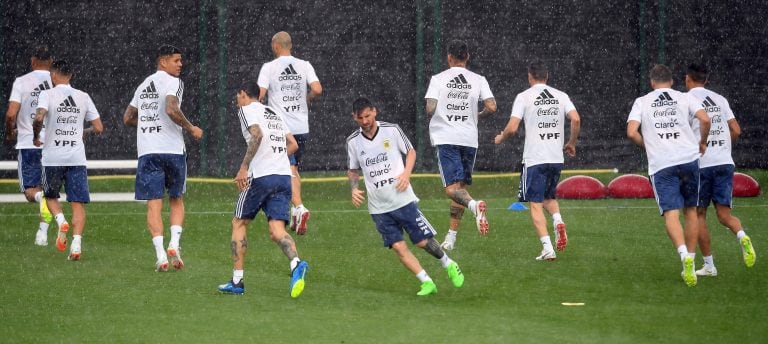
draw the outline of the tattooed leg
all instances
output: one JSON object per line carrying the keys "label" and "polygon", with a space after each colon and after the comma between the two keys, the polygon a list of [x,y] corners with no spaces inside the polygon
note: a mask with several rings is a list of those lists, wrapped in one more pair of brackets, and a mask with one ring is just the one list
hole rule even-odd
{"label": "tattooed leg", "polygon": [[286,234],[285,236],[277,241],[277,243],[280,248],[289,260],[292,260],[298,256],[295,245],[295,243],[290,235]]}
{"label": "tattooed leg", "polygon": [[232,224],[231,255],[232,255],[233,265],[235,270],[242,270],[243,268],[245,256],[247,249],[246,226],[248,221],[240,219],[233,219]]}
{"label": "tattooed leg", "polygon": [[421,243],[420,244],[424,243],[421,247],[427,252],[431,255],[438,259],[441,259],[445,254],[439,243],[433,238],[429,238],[431,239],[427,239]]}
{"label": "tattooed leg", "polygon": [[469,194],[466,189],[462,188],[458,183],[447,186],[445,190],[446,194],[451,200],[464,207],[467,207],[472,198]]}
{"label": "tattooed leg", "polygon": [[449,229],[453,230],[457,230],[460,226],[464,213],[465,207],[453,201],[452,200],[450,208],[450,214]]}

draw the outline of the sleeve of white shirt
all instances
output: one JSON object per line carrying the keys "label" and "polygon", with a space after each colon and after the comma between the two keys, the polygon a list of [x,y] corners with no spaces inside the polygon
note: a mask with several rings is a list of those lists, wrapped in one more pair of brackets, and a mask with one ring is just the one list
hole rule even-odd
{"label": "sleeve of white shirt", "polygon": [[636,99],[633,105],[627,120],[627,122],[634,120],[640,123],[642,123],[642,104],[639,98],[637,99]]}
{"label": "sleeve of white shirt", "polygon": [[432,76],[430,82],[428,86],[427,92],[424,98],[427,99],[438,99],[439,97],[439,90],[437,86],[437,81],[435,80],[435,76]]}
{"label": "sleeve of white shirt", "polygon": [[696,96],[692,95],[689,93],[687,93],[689,100],[688,98],[689,108],[689,113],[691,117],[695,117],[695,113],[700,110],[704,109],[702,106],[701,102]]}
{"label": "sleeve of white shirt", "polygon": [[268,63],[264,63],[261,68],[257,79],[257,83],[259,87],[267,89],[269,88],[269,87]]}
{"label": "sleeve of white shirt", "polygon": [[139,97],[140,90],[138,88],[134,93],[133,97],[129,105],[137,109],[138,109]]}
{"label": "sleeve of white shirt", "polygon": [[14,102],[21,103],[22,92],[21,91],[19,85],[18,79],[14,81],[9,99],[9,102]]}
{"label": "sleeve of white shirt", "polygon": [[178,99],[182,99],[183,93],[183,83],[180,78],[173,77],[169,79],[165,96],[169,96],[168,95],[177,97]]}
{"label": "sleeve of white shirt", "polygon": [[360,169],[360,165],[357,156],[355,148],[353,146],[352,140],[351,140],[347,142],[348,161],[349,169],[351,170],[355,170]]}
{"label": "sleeve of white shirt", "polygon": [[525,112],[525,102],[522,96],[522,94],[518,94],[514,100],[512,112],[510,117],[515,117],[523,120],[523,116]]}
{"label": "sleeve of white shirt", "polygon": [[307,66],[307,84],[310,84],[319,80],[313,67],[310,62],[306,62]]}
{"label": "sleeve of white shirt", "polygon": [[724,119],[726,122],[732,119],[735,119],[735,116],[728,102],[725,98],[723,98],[724,102],[723,109]]}
{"label": "sleeve of white shirt", "polygon": [[403,154],[407,154],[409,150],[413,149],[411,144],[409,140],[402,130],[399,125],[395,125],[396,130],[398,134],[397,144],[398,148]]}
{"label": "sleeve of white shirt", "polygon": [[480,96],[479,98],[484,101],[485,100],[494,97],[490,89],[490,87],[485,77],[481,78],[480,92]]}
{"label": "sleeve of white shirt", "polygon": [[566,115],[570,112],[574,110],[576,110],[575,106],[572,102],[569,96],[565,95],[564,106],[564,110]]}
{"label": "sleeve of white shirt", "polygon": [[90,96],[86,94],[87,102],[87,108],[86,112],[85,117],[84,117],[86,121],[92,121],[96,119],[101,118],[100,117],[99,113],[94,104]]}
{"label": "sleeve of white shirt", "polygon": [[50,103],[48,92],[46,89],[45,91],[41,91],[38,98],[38,103],[37,108],[39,109],[41,108],[46,110],[46,112],[49,108],[49,101]]}

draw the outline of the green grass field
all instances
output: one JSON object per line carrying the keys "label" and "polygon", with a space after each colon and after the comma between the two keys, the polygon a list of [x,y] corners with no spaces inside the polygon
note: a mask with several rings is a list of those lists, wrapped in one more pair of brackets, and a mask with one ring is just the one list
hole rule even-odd
{"label": "green grass field", "polygon": [[[399,264],[394,254],[383,247],[366,209],[356,209],[351,205],[346,181],[304,182],[304,200],[312,215],[307,236],[295,237],[301,258],[310,263],[305,292],[299,299],[290,299],[288,261],[268,238],[263,214],[251,225],[245,278],[247,294],[240,296],[220,295],[215,287],[231,278],[230,225],[236,192],[231,182],[189,182],[186,203],[187,214],[182,244],[185,267],[181,272],[154,273],[154,252],[145,224],[145,205],[138,203],[89,203],[82,262],[71,262],[54,248],[55,227],[49,231],[49,247],[33,246],[37,212],[32,204],[0,204],[0,326],[1,342],[14,342],[317,343],[673,343],[759,343],[767,339],[768,239],[768,197],[736,198],[734,213],[742,219],[759,255],[755,267],[745,269],[735,237],[717,223],[713,212],[709,220],[719,277],[699,279],[697,287],[687,288],[679,275],[682,266],[666,234],[653,199],[629,200],[561,201],[561,210],[569,229],[569,246],[554,263],[533,261],[541,248],[531,226],[528,212],[506,211],[516,193],[518,177],[479,177],[469,192],[488,201],[491,234],[480,238],[468,213],[452,257],[461,265],[467,279],[463,288],[455,290],[437,261],[421,250],[414,252],[438,285],[439,293],[425,299],[415,296],[420,282]],[[441,242],[448,225],[448,201],[443,198],[439,178],[425,177],[412,180],[425,214],[438,230]],[[132,179],[91,180],[91,192],[132,191]],[[749,171],[765,187],[768,183],[768,172]],[[0,193],[17,193],[17,184],[1,183]],[[562,306],[562,302],[584,302],[584,306]],[[616,174],[597,174],[606,183]]]}

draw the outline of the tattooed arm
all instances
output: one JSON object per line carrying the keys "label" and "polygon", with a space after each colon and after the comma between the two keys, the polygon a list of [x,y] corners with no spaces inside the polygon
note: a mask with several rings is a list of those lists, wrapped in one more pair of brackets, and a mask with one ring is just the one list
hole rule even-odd
{"label": "tattooed arm", "polygon": [[237,175],[234,180],[239,190],[242,191],[248,186],[248,172],[249,166],[260,146],[262,140],[263,134],[258,124],[253,124],[248,129],[251,135],[246,152],[242,161]]}
{"label": "tattooed arm", "polygon": [[437,99],[430,98],[426,98],[426,113],[428,118],[431,118],[434,114],[436,110],[437,104]]}
{"label": "tattooed arm", "polygon": [[40,133],[42,129],[46,114],[47,114],[47,110],[43,108],[37,108],[36,112],[36,116],[33,122],[33,144],[37,147],[39,147],[43,144],[40,140]]}
{"label": "tattooed arm", "polygon": [[124,123],[128,126],[135,127],[137,127],[138,123],[138,109],[130,105],[126,108],[123,118]]}
{"label": "tattooed arm", "polygon": [[360,178],[358,170],[354,170],[350,169],[347,173],[348,179],[350,183],[351,189],[352,202],[355,207],[359,207],[365,199],[364,195],[364,191],[359,189],[359,182]]}
{"label": "tattooed arm", "polygon": [[497,110],[497,105],[495,99],[496,98],[489,98],[484,100],[484,107],[483,109],[478,115],[479,118],[483,118],[488,116],[496,112]]}
{"label": "tattooed arm", "polygon": [[180,108],[179,100],[176,96],[168,95],[166,98],[166,112],[173,122],[179,125],[183,128],[191,133],[194,138],[198,140],[202,138],[204,132],[198,127],[193,125],[186,117]]}

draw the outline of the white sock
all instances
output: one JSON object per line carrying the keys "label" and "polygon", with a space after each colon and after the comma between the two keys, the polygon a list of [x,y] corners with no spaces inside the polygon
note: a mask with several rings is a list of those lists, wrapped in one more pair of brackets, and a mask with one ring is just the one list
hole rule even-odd
{"label": "white sock", "polygon": [[290,269],[292,273],[296,267],[300,261],[300,260],[297,256],[290,261]]}
{"label": "white sock", "polygon": [[444,254],[442,258],[439,259],[443,268],[447,268],[449,264],[453,262],[448,256],[447,254]]}
{"label": "white sock", "polygon": [[232,280],[233,284],[238,284],[243,278],[244,274],[244,270],[233,270],[233,276]]}
{"label": "white sock", "polygon": [[81,245],[82,236],[80,235],[73,235],[73,238],[71,246],[71,250],[74,251],[80,251]]}
{"label": "white sock", "polygon": [[169,248],[177,248],[179,247],[179,243],[180,237],[182,233],[183,228],[179,225],[174,225],[170,226],[171,237],[169,243]]}
{"label": "white sock", "polygon": [[164,238],[161,234],[160,236],[156,236],[152,238],[152,241],[156,251],[157,260],[162,261],[167,260],[167,256],[163,245]]}
{"label": "white sock", "polygon": [[745,235],[746,237],[746,234],[743,229],[739,230],[736,235],[738,240],[741,240]]}
{"label": "white sock", "polygon": [[553,251],[553,248],[550,236],[547,235],[547,236],[540,237],[540,241],[542,245],[544,250],[550,252],[548,251]]}
{"label": "white sock", "polygon": [[690,253],[692,252],[689,252],[688,255],[689,256],[694,260],[695,260],[696,253],[694,252]]}
{"label": "white sock", "polygon": [[563,223],[562,217],[560,213],[554,213],[553,215],[552,213],[553,222],[554,224]]}
{"label": "white sock", "polygon": [[45,222],[40,222],[38,231],[42,233],[46,233],[47,234],[49,226],[49,224]]}
{"label": "white sock", "polygon": [[432,280],[429,276],[425,270],[421,270],[420,272],[416,274],[416,277],[423,283],[428,281],[432,281]]}
{"label": "white sock", "polygon": [[704,265],[707,266],[714,266],[713,257],[714,256],[710,255],[708,256],[703,256]]}
{"label": "white sock", "polygon": [[55,218],[59,227],[61,227],[61,225],[67,222],[63,214],[64,213],[59,213],[55,215]]}
{"label": "white sock", "polygon": [[35,193],[34,198],[37,203],[40,203],[42,201],[43,195],[41,191]]}
{"label": "white sock", "polygon": [[468,203],[467,208],[469,208],[472,213],[476,216],[477,216],[477,208],[476,210],[477,202],[474,200],[470,200]]}
{"label": "white sock", "polygon": [[677,247],[677,251],[680,257],[681,261],[688,255],[688,250],[685,244],[684,244]]}

